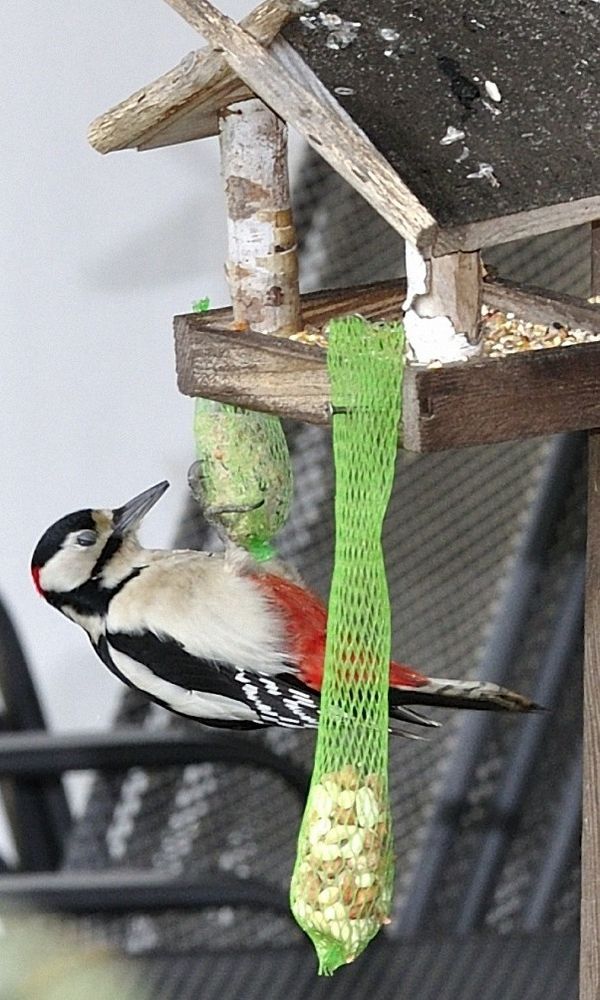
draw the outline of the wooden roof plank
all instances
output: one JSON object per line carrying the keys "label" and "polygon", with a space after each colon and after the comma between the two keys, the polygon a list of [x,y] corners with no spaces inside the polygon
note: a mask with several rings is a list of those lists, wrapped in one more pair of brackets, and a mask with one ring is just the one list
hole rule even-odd
{"label": "wooden roof plank", "polygon": [[[250,98],[255,95],[233,72],[222,55],[210,47],[189,53],[178,65],[94,120],[87,131],[90,143],[98,152],[105,153],[130,148],[146,149],[183,142],[218,134],[218,110],[232,103]],[[291,14],[289,5],[283,0],[265,0],[242,21],[243,28],[262,45],[269,45]]]}
{"label": "wooden roof plank", "polygon": [[427,251],[436,237],[437,226],[435,219],[400,179],[391,166],[347,116],[342,115],[338,104],[331,97],[327,102],[316,96],[306,81],[302,82],[240,27],[205,0],[166,0],[169,4],[216,48],[220,49],[232,70],[278,114],[299,131],[311,146],[342,176],[402,235]]}
{"label": "wooden roof plank", "polygon": [[[329,92],[337,94],[344,108],[439,223],[442,232],[437,253],[467,250],[564,226],[574,204],[578,212],[571,224],[586,221],[585,204],[591,198],[588,221],[600,212],[600,171],[597,153],[600,122],[598,88],[600,8],[585,0],[567,0],[550,5],[544,0],[469,1],[468,6],[437,1],[416,6],[413,0],[346,0],[341,6],[333,0],[323,0],[317,11],[309,11],[283,28],[283,34]],[[491,220],[503,219],[501,228]]]}
{"label": "wooden roof plank", "polygon": [[432,253],[437,256],[457,251],[467,251],[500,244],[541,234],[592,222],[600,218],[600,195],[543,207],[487,220],[476,221],[465,225],[448,228],[440,228]]}

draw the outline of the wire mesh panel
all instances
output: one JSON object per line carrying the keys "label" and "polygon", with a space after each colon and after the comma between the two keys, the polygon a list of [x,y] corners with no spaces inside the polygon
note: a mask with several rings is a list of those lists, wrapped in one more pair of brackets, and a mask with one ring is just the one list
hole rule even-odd
{"label": "wire mesh panel", "polygon": [[[568,793],[576,782],[580,728],[580,648],[572,643],[567,649],[568,681],[539,732],[527,737],[537,752],[527,758],[526,775],[514,795],[507,783],[526,731],[526,719],[498,716],[486,722],[481,753],[475,762],[467,792],[454,815],[441,818],[452,832],[440,877],[435,879],[418,921],[408,919],[429,842],[441,817],[435,812],[453,761],[465,738],[464,713],[433,712],[445,727],[423,742],[391,741],[390,786],[396,836],[397,879],[392,934],[455,930],[467,908],[472,915],[463,928],[485,927],[506,933],[549,926],[572,932],[578,921],[577,797]],[[506,588],[524,560],[519,548],[551,449],[550,443],[539,439],[423,456],[399,455],[392,499],[384,531],[384,545],[392,607],[394,656],[434,676],[476,676],[503,607]],[[210,763],[151,773],[136,769],[121,777],[98,778],[86,813],[72,839],[68,863],[71,867],[145,866],[179,873],[225,871],[262,878],[284,892],[290,877],[302,802],[283,780],[251,768]],[[296,183],[296,210],[302,249],[303,282],[305,289],[378,280],[402,273],[403,242],[316,156],[308,153]],[[578,456],[568,471],[552,524],[541,543],[543,553],[520,626],[518,650],[504,680],[532,695],[556,642],[557,617],[578,585],[584,529],[583,470]],[[294,425],[287,428],[293,456],[296,490],[292,516],[279,538],[280,555],[296,564],[307,585],[326,598],[331,574],[333,488],[330,435],[327,429]],[[219,907],[192,915],[132,916],[103,925],[131,951],[184,950],[199,946],[221,948],[298,942],[300,933],[286,917]],[[589,289],[589,235],[585,227],[495,248],[485,258],[503,276],[582,295]],[[310,769],[315,738],[311,733],[272,730],[243,737]],[[120,719],[146,726],[186,727],[205,739],[205,729],[169,717],[128,692]],[[177,539],[177,545],[213,545],[215,540],[191,505]],[[500,844],[486,872],[477,867],[483,850],[490,851],[490,829]],[[520,806],[516,814],[500,815],[499,808],[511,793]],[[560,825],[569,801],[571,827]],[[551,845],[559,868],[548,861]]]}

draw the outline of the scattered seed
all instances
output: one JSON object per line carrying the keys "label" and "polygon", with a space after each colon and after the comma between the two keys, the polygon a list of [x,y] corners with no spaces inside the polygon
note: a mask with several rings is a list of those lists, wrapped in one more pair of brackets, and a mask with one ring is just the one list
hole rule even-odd
{"label": "scattered seed", "polygon": [[570,329],[556,322],[548,325],[523,320],[510,311],[506,313],[486,307],[482,311],[482,337],[483,353],[490,357],[503,357],[507,355],[532,350],[551,349],[576,344],[600,341],[600,334],[581,329]]}
{"label": "scattered seed", "polygon": [[450,145],[465,138],[465,132],[451,125],[447,127],[445,135],[440,140],[440,145]]}
{"label": "scattered seed", "polygon": [[392,43],[398,41],[400,37],[400,33],[396,29],[384,27],[379,29],[379,33],[382,39],[387,42]]}
{"label": "scattered seed", "polygon": [[334,13],[320,12],[318,16],[321,23],[324,27],[331,29],[338,28],[343,22],[339,14]]}
{"label": "scattered seed", "polygon": [[467,174],[467,179],[482,179],[487,180],[492,187],[497,188],[500,186],[500,182],[495,175],[493,166],[488,163],[479,163],[478,167],[478,171]]}
{"label": "scattered seed", "polygon": [[483,107],[491,114],[494,116],[497,116],[501,114],[501,109],[493,104],[492,104],[487,100],[484,97],[481,102]]}
{"label": "scattered seed", "polygon": [[499,102],[503,99],[500,91],[498,87],[494,81],[486,80],[484,84],[484,87],[487,94],[493,102]]}

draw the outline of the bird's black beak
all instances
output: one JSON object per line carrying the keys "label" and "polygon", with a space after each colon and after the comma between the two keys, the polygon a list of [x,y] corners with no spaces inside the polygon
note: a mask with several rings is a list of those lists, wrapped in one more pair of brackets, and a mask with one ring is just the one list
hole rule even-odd
{"label": "bird's black beak", "polygon": [[123,535],[127,531],[137,527],[148,512],[158,501],[169,487],[168,481],[162,481],[138,495],[113,512],[113,531]]}

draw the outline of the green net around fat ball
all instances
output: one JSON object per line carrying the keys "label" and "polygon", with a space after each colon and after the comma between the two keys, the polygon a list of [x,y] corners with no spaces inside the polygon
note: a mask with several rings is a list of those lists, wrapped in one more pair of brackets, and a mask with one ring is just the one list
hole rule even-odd
{"label": "green net around fat ball", "polygon": [[392,485],[400,422],[404,337],[401,325],[371,325],[356,316],[330,324],[328,358],[333,409],[333,443],[336,477],[335,514],[335,562],[330,595],[325,670],[313,777],[299,837],[297,858],[290,889],[293,915],[315,944],[321,973],[330,973],[359,954],[388,919],[393,879],[393,847],[387,783],[389,662],[391,650],[390,608],[381,543],[382,524]]}

